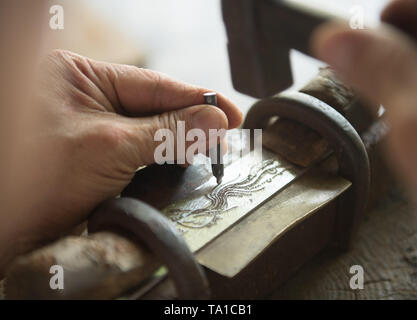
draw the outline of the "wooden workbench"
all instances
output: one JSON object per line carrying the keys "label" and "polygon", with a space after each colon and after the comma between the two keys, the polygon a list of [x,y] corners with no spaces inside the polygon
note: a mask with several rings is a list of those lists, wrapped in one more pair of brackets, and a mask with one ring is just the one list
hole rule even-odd
{"label": "wooden workbench", "polygon": [[[282,286],[270,295],[269,299],[391,299],[417,299],[417,211],[410,206],[400,189],[390,190],[388,195],[379,201],[374,209],[366,213],[355,236],[351,250],[343,254],[332,253],[327,251],[317,256],[302,268]],[[352,265],[361,265],[364,270],[364,290],[351,290],[349,286],[350,276],[349,270]]]}

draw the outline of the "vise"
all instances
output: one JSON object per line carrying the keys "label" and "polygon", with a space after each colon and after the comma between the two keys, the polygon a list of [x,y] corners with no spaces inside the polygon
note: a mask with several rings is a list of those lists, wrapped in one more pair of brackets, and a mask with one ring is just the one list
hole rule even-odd
{"label": "vise", "polygon": [[[288,167],[293,175],[290,182],[268,197],[248,199],[260,204],[246,213],[242,198],[241,205],[223,215],[224,222],[234,215],[244,213],[203,244],[193,249],[195,239],[201,240],[211,230],[178,232],[178,220],[169,219],[168,208],[201,197],[210,186],[211,170],[209,165],[191,166],[187,169],[169,165],[152,165],[140,170],[119,198],[109,200],[99,206],[92,214],[88,222],[88,237],[69,237],[17,259],[8,272],[6,293],[9,298],[113,298],[121,296],[132,299],[179,298],[186,299],[209,298],[262,298],[287,279],[307,261],[325,248],[334,247],[347,250],[355,226],[364,210],[382,193],[390,178],[381,160],[379,146],[386,132],[383,120],[368,112],[353,91],[339,80],[332,70],[325,68],[299,92],[281,92],[293,83],[288,52],[292,48],[309,54],[309,37],[316,26],[335,17],[287,1],[271,0],[222,0],[223,15],[228,37],[228,46],[233,83],[237,91],[262,99],[253,105],[245,119],[243,129],[263,129],[263,155]],[[65,283],[72,283],[64,293],[49,290],[48,284],[50,264],[57,261],[69,272]],[[231,157],[229,165],[225,165],[225,171],[244,171],[247,165]],[[279,172],[264,183],[279,183],[282,178]],[[233,145],[236,132],[230,135],[229,145]],[[74,256],[80,262],[74,265]]]}

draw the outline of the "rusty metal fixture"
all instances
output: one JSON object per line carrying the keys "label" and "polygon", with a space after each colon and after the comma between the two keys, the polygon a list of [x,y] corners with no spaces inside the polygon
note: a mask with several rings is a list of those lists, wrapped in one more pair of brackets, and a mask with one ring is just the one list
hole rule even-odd
{"label": "rusty metal fixture", "polygon": [[369,128],[376,120],[378,116],[378,106],[365,104],[355,92],[352,88],[341,81],[333,69],[329,67],[323,67],[315,77],[300,90],[300,92],[310,95],[324,102],[335,109],[343,115],[356,130],[360,134]]}
{"label": "rusty metal fixture", "polygon": [[234,88],[238,91],[259,98],[268,97],[289,87],[293,81],[289,56],[290,49],[295,49],[310,55],[309,40],[311,34],[317,26],[334,17],[329,14],[316,10],[312,10],[306,6],[300,6],[289,1],[271,0],[222,0],[222,11],[228,39],[228,48],[231,72]]}
{"label": "rusty metal fixture", "polygon": [[336,110],[322,101],[312,96],[299,92],[281,93],[271,98],[264,99],[254,104],[247,114],[243,127],[250,129],[261,128],[266,129],[271,120],[275,117],[292,120],[306,126],[315,131],[330,144],[331,148],[337,157],[339,165],[339,174],[352,182],[352,187],[338,199],[338,218],[335,235],[337,245],[344,249],[348,247],[351,233],[359,218],[366,207],[370,183],[370,172],[368,156],[364,145],[359,135],[349,122]]}
{"label": "rusty metal fixture", "polygon": [[203,270],[197,262],[179,233],[171,221],[164,216],[154,208],[138,200],[129,198],[119,198],[106,201],[99,206],[93,213],[88,222],[88,229],[90,233],[101,231],[111,231],[125,236],[135,240],[141,244],[146,246],[162,263],[166,265],[175,284],[179,299],[205,299],[209,298],[209,286]]}

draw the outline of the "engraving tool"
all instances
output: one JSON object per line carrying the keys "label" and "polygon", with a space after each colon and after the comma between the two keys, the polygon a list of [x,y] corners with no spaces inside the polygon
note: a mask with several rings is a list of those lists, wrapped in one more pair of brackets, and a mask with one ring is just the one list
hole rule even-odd
{"label": "engraving tool", "polygon": [[[217,183],[217,184],[221,184],[223,176],[224,176],[224,168],[223,159],[221,151],[221,143],[219,142],[216,147],[218,149],[214,150],[210,150],[210,154],[212,171],[213,175],[216,177]],[[217,98],[216,93],[212,92],[209,92],[204,94],[204,103],[210,105],[217,106]]]}

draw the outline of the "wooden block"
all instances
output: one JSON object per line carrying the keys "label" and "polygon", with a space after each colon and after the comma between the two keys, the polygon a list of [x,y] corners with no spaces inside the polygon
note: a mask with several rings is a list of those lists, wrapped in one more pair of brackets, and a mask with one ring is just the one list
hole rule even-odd
{"label": "wooden block", "polygon": [[278,119],[274,124],[266,129],[263,134],[263,145],[268,149],[275,152],[294,164],[304,167],[308,167],[320,159],[329,151],[329,147],[327,141],[322,138],[319,134],[305,126],[294,121],[286,119]]}

